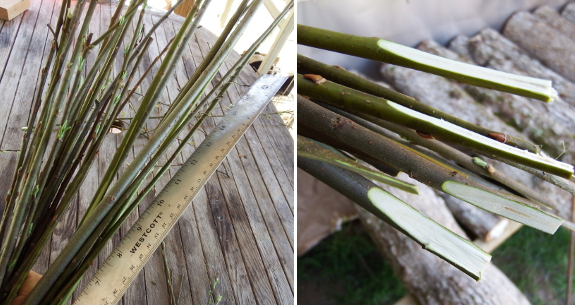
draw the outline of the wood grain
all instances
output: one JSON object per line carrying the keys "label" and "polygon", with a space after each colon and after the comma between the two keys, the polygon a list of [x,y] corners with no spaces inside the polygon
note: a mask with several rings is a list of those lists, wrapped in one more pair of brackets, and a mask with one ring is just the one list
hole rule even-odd
{"label": "wood grain", "polygon": [[[167,262],[172,274],[173,289],[180,294],[180,304],[207,304],[210,287],[219,278],[214,294],[223,296],[220,304],[294,304],[294,287],[293,246],[294,240],[293,141],[272,104],[263,111],[268,115],[260,117],[239,144],[229,155],[165,239]],[[36,85],[38,75],[46,56],[51,38],[45,25],[57,17],[59,4],[52,0],[33,1],[30,11],[9,22],[0,22],[0,89],[5,100],[0,104],[0,112],[10,114],[0,117],[0,149],[18,150],[20,144],[21,130],[28,117],[31,97]],[[123,136],[110,134],[106,139],[75,200],[48,244],[34,270],[43,273],[66,242],[87,208],[105,171]],[[152,116],[161,116],[193,73],[217,38],[204,28],[200,28],[190,42],[174,72],[175,77],[168,83],[161,97],[162,105],[153,110]],[[157,251],[118,304],[168,304],[168,290],[163,256]],[[258,76],[248,65],[213,114],[218,116],[208,119],[175,161],[171,169],[156,185],[157,193],[199,144],[232,105],[236,103]],[[183,21],[183,17],[172,16],[159,28],[138,72],[136,78],[140,76],[175,34]],[[99,257],[98,263],[102,262],[124,234],[152,200],[154,195],[150,194],[121,228]],[[90,29],[96,36],[103,32],[115,10],[115,5],[98,5]],[[3,169],[6,188],[9,184],[16,153],[8,153],[0,156],[0,165]],[[124,162],[123,169],[146,142],[146,137],[139,137],[133,150]],[[145,26],[148,30],[159,18],[158,13],[146,12]],[[234,51],[217,77],[221,77],[239,57]],[[120,117],[129,118],[134,116],[134,111],[127,107],[121,112]],[[158,119],[150,119],[145,128],[152,129],[158,124]],[[83,286],[96,269],[95,263],[82,281]],[[148,74],[141,87],[146,88],[153,79]],[[115,70],[120,69],[122,52],[119,52]],[[97,47],[87,59],[88,64],[92,63]],[[170,154],[176,148],[174,144],[165,155]],[[132,102],[137,107],[138,100],[136,96]],[[159,63],[151,70],[158,71]]]}

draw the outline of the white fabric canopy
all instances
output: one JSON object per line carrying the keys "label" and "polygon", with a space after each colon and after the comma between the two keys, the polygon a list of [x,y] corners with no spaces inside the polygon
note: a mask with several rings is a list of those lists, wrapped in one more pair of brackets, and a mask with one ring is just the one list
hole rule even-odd
{"label": "white fabric canopy", "polygon": [[[483,28],[489,26],[499,31],[504,23],[514,11],[531,10],[539,6],[546,5],[559,9],[568,1],[564,0],[506,0],[502,1],[492,0],[349,0],[309,0],[298,1],[297,12],[298,23],[321,28],[363,36],[375,36],[410,46],[414,46],[425,39],[433,39],[444,45],[457,34],[473,35]],[[336,64],[349,69],[355,69],[369,73],[372,69],[379,70],[379,65],[370,68],[373,62],[335,53],[298,46],[298,52],[328,64]]]}

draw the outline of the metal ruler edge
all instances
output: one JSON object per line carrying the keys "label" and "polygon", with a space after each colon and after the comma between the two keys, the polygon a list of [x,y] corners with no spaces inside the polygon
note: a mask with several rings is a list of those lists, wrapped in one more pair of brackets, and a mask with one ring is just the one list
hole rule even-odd
{"label": "metal ruler edge", "polygon": [[118,302],[158,247],[186,209],[241,137],[265,107],[287,78],[278,76],[263,75],[253,84],[245,95],[227,113],[181,167],[152,202],[121,240],[72,304],[76,305],[112,305]]}

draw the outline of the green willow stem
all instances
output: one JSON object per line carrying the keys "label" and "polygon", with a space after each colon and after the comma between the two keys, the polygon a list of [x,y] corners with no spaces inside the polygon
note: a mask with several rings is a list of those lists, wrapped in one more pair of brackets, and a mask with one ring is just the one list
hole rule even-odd
{"label": "green willow stem", "polygon": [[[213,59],[233,29],[236,23],[238,22],[248,6],[249,0],[243,0],[239,5],[234,14],[230,19],[220,35],[212,47],[211,47],[209,52],[205,55],[203,60],[194,72],[180,92],[185,92],[189,91],[195,82],[196,82],[208,65]],[[179,94],[172,103],[176,105],[182,101],[185,96],[184,94]],[[174,108],[170,107],[161,120],[159,124],[161,124]]]}
{"label": "green willow stem", "polygon": [[508,176],[490,164],[479,165],[476,159],[446,144],[436,140],[423,138],[414,131],[406,128],[362,113],[356,112],[348,113],[339,109],[333,109],[329,106],[325,107],[354,121],[363,126],[375,132],[382,134],[387,130],[397,134],[397,135],[413,144],[424,147],[439,154],[447,159],[455,161],[456,163],[473,172],[495,180],[524,196],[544,205],[552,208],[554,204],[548,202],[547,198],[542,197],[541,194],[527,187],[518,181]]}
{"label": "green willow stem", "polygon": [[[321,161],[298,157],[298,167],[302,169],[347,197],[363,208],[409,237],[424,248],[448,262],[476,280],[480,280],[482,272],[490,260],[491,256],[470,242],[423,215],[413,208],[402,202],[408,208],[400,213],[386,213],[378,204],[387,206],[400,200],[391,195],[360,175]],[[402,224],[401,218],[410,217],[404,212],[412,210],[419,219],[412,219],[418,222],[417,226],[425,226],[426,234],[431,234],[439,240],[433,240],[446,248],[434,248],[429,241],[418,236],[417,232],[423,228],[414,229],[409,225]],[[373,192],[388,194],[386,202],[378,202],[374,199]],[[463,252],[461,247],[466,247]]]}
{"label": "green willow stem", "polygon": [[362,37],[297,24],[297,42],[304,45],[388,63],[439,75],[473,85],[530,97],[549,102],[557,98],[557,94],[551,86],[551,82],[539,79],[502,72],[447,59],[375,37]]}
{"label": "green willow stem", "polygon": [[150,85],[132,122],[115,154],[93,199],[82,221],[82,224],[92,212],[97,208],[97,204],[103,199],[112,181],[112,177],[116,175],[120,167],[130,151],[132,146],[160,97],[167,84],[168,80],[172,77],[176,62],[181,56],[189,41],[195,32],[204,13],[211,0],[204,0],[200,12],[196,17],[193,11],[187,16],[180,30],[174,39],[170,48],[157,73],[154,77]]}
{"label": "green willow stem", "polygon": [[[332,66],[322,63],[298,54],[297,56],[298,74],[314,74],[319,75],[335,83],[373,95],[387,99],[414,110],[449,122],[487,137],[491,134],[499,132],[484,128],[438,110],[425,104],[420,102],[413,98],[363,78],[340,67]],[[509,135],[505,135],[507,139],[506,144],[535,153],[541,151],[539,146],[516,137]]]}
{"label": "green willow stem", "polygon": [[303,157],[320,161],[335,165],[359,174],[367,178],[372,179],[407,192],[414,194],[419,194],[417,186],[410,184],[370,169],[360,164],[356,161],[344,155],[332,147],[322,143],[307,138],[299,135],[297,137],[297,155]]}
{"label": "green willow stem", "polygon": [[[205,72],[206,77],[202,78],[195,83],[192,89],[186,96],[187,103],[182,103],[170,116],[166,124],[160,125],[141,151],[130,164],[118,181],[107,193],[105,197],[85,219],[52,265],[26,300],[25,305],[38,304],[69,263],[99,224],[122,196],[141,169],[153,153],[157,149],[174,126],[176,121],[197,98],[203,88],[215,75],[220,66],[231,51],[257,9],[263,0],[256,0],[251,5],[246,15],[237,26],[234,32],[208,67]],[[163,64],[170,62],[172,60],[165,60]],[[130,130],[135,126],[133,120]],[[169,50],[167,57],[171,55]],[[165,74],[172,75],[166,71]],[[143,106],[140,110],[147,108]],[[178,44],[174,42],[173,46]]]}
{"label": "green willow stem", "polygon": [[403,126],[428,134],[441,141],[463,146],[471,149],[490,157],[494,155],[563,177],[568,178],[573,175],[573,166],[550,158],[526,152],[464,129],[460,127],[417,112],[384,99],[377,97],[327,81],[317,85],[312,81],[298,74],[298,93],[322,101],[331,105],[342,106],[348,109],[354,109]]}
{"label": "green willow stem", "polygon": [[[378,134],[348,119],[338,115],[298,95],[298,119],[304,122],[313,122],[313,128],[324,134],[330,134],[339,140],[364,152],[406,173],[411,177],[429,186],[442,191],[448,191],[458,198],[491,211],[552,234],[561,223],[562,220],[544,213],[533,207],[538,205],[530,201],[520,197],[489,188],[469,178],[464,174],[440,162],[399,143]],[[464,192],[471,192],[482,193],[483,198],[489,197],[493,200],[483,201],[460,196]],[[493,207],[491,203],[495,199],[510,206],[508,209],[502,209],[501,205]]]}

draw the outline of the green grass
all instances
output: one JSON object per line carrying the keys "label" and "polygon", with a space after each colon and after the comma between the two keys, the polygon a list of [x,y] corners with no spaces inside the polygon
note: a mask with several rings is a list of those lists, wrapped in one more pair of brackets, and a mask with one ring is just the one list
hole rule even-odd
{"label": "green grass", "polygon": [[566,275],[569,247],[569,231],[562,228],[552,236],[531,228],[524,227],[493,252],[493,263],[497,266],[511,279],[533,304],[565,304],[565,299],[567,286]]}
{"label": "green grass", "polygon": [[[324,304],[392,304],[408,293],[397,278],[393,274],[391,267],[387,264],[358,221],[344,225],[342,230],[329,237],[303,256],[298,258],[297,265],[298,287],[298,304]],[[306,285],[313,286],[312,292],[300,288]],[[322,293],[322,299],[317,295]]]}
{"label": "green grass", "polygon": [[[343,226],[343,229],[323,241],[308,253],[298,259],[297,273],[298,279],[298,304],[336,305],[349,304],[393,304],[408,293],[373,244],[359,222],[355,221]],[[562,228],[553,236],[534,229],[523,227],[493,253],[493,262],[511,279],[533,304],[565,304],[566,280],[569,240],[569,232]]]}

